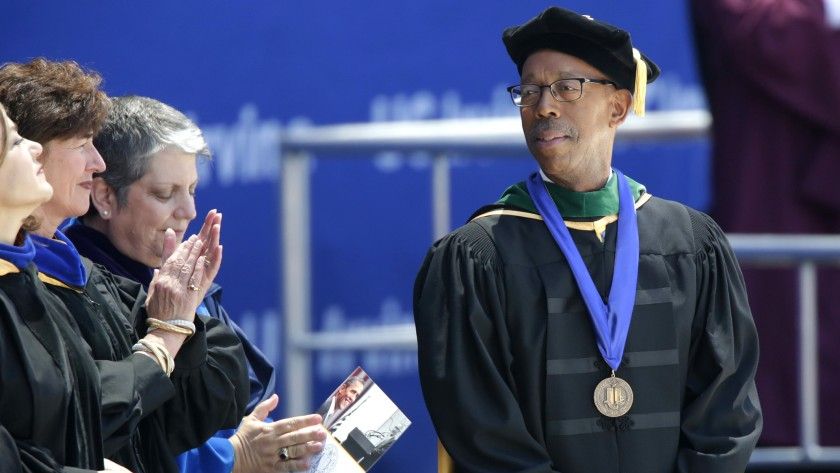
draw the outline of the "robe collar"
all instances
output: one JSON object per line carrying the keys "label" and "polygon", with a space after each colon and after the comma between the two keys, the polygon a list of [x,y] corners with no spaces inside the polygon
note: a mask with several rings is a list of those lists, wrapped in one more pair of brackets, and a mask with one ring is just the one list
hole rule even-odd
{"label": "robe collar", "polygon": [[35,248],[35,255],[34,262],[40,273],[47,275],[75,289],[79,290],[85,286],[87,279],[87,271],[78,252],[72,242],[60,231],[57,229],[52,239],[35,234],[31,235]]}
{"label": "robe collar", "polygon": [[11,273],[16,273],[29,265],[33,260],[35,256],[35,247],[29,235],[24,235],[22,246],[0,244],[0,276]]}
{"label": "robe collar", "polygon": [[[583,218],[600,217],[617,214],[619,205],[617,180],[613,173],[601,189],[589,192],[576,192],[549,181],[545,183],[551,197],[561,214],[565,218]],[[507,188],[496,204],[517,207],[534,213],[538,213],[524,181]],[[646,193],[646,187],[625,175],[635,202]]]}
{"label": "robe collar", "polygon": [[112,273],[139,282],[147,290],[153,275],[153,269],[124,255],[114,246],[106,235],[91,227],[85,225],[76,219],[69,222],[63,229],[69,239],[75,243],[80,253],[95,263],[102,265]]}

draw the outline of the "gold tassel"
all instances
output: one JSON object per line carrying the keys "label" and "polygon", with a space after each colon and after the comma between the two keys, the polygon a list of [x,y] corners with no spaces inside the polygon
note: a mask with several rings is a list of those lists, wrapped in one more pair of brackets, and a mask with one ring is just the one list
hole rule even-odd
{"label": "gold tassel", "polygon": [[454,462],[448,454],[442,445],[442,444],[438,439],[438,473],[453,473],[455,470]]}
{"label": "gold tassel", "polygon": [[647,79],[647,67],[645,62],[641,57],[640,52],[635,48],[633,48],[633,55],[636,68],[635,87],[632,106],[636,116],[645,116],[645,102]]}

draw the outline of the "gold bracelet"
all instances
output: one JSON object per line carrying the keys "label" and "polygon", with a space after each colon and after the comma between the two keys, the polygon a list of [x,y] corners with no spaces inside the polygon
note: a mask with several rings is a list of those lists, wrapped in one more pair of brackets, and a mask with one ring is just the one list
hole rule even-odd
{"label": "gold bracelet", "polygon": [[[195,332],[195,326],[188,321],[178,320],[179,324],[170,323],[169,321],[164,321],[153,318],[148,318],[146,322],[149,327],[147,334],[157,329],[160,329],[167,332],[184,335],[189,339]],[[184,321],[185,322],[193,326],[183,326]]]}
{"label": "gold bracelet", "polygon": [[163,360],[161,365],[167,376],[171,375],[175,367],[175,363],[173,358],[167,349],[161,344],[147,340],[142,339],[138,341],[143,345],[147,346],[158,359]]}
{"label": "gold bracelet", "polygon": [[173,357],[165,347],[158,343],[143,339],[140,339],[131,349],[136,352],[141,351],[151,354],[164,371],[167,376],[170,376],[174,370],[175,364]]}

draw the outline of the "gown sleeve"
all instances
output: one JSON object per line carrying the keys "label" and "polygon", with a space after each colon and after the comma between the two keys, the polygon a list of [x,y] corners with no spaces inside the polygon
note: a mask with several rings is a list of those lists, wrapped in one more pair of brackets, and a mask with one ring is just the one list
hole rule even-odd
{"label": "gown sleeve", "polygon": [[697,303],[692,331],[684,404],[682,411],[682,439],[678,459],[678,471],[687,473],[701,471],[730,472],[744,472],[762,429],[762,414],[754,381],[759,355],[758,339],[747,298],[746,288],[736,259],[722,231],[712,219],[700,212],[691,212],[697,245]]}
{"label": "gown sleeve", "polygon": [[139,283],[115,276],[98,268],[92,274],[86,293],[95,298],[102,307],[99,312],[104,316],[99,330],[106,330],[111,349],[117,352],[113,357],[123,359],[113,360],[100,359],[95,362],[100,375],[102,388],[102,420],[105,456],[113,455],[127,443],[141,420],[175,395],[175,388],[156,362],[147,356],[131,354],[130,348],[138,337],[133,333],[132,322],[146,319],[144,304],[147,295]]}
{"label": "gown sleeve", "polygon": [[517,400],[511,368],[510,342],[505,324],[505,306],[502,268],[495,249],[485,231],[472,223],[445,237],[431,248],[418,274],[414,288],[414,312],[418,343],[419,374],[425,401],[442,444],[453,460],[458,471],[482,473],[505,472],[552,472],[551,461],[544,444],[529,431]]}
{"label": "gown sleeve", "polygon": [[196,333],[182,346],[175,359],[175,369],[172,374],[171,381],[175,387],[177,394],[154,413],[157,423],[173,454],[178,454],[202,444],[219,430],[235,428],[243,416],[249,400],[249,378],[242,345],[233,331],[217,319],[204,316],[196,316]]}
{"label": "gown sleeve", "polygon": [[[204,307],[209,316],[222,321],[226,325],[237,335],[241,342],[246,356],[250,387],[250,400],[245,412],[250,413],[258,403],[264,400],[274,392],[275,372],[273,366],[262,353],[248,338],[242,329],[231,319],[221,303],[221,287],[214,290],[210,290],[204,300]],[[229,439],[236,430],[226,429],[215,433],[209,440],[200,446],[185,452],[178,456],[177,461],[180,471],[199,471],[207,473],[230,473],[234,467],[235,456],[232,445]]]}
{"label": "gown sleeve", "polygon": [[246,358],[250,388],[250,399],[246,408],[246,413],[250,413],[259,403],[269,398],[275,391],[276,375],[274,366],[256,345],[250,340],[245,332],[229,315],[221,303],[221,290],[220,288],[212,294],[208,294],[203,301],[209,316],[220,320],[232,330],[241,341]]}
{"label": "gown sleeve", "polygon": [[82,469],[62,466],[56,463],[49,451],[27,442],[14,439],[4,427],[0,424],[0,471],[7,473],[96,473],[95,470]]}
{"label": "gown sleeve", "polygon": [[196,315],[196,334],[180,348],[175,360],[177,366],[169,379],[154,361],[143,355],[131,354],[130,347],[146,329],[145,290],[133,281],[102,271],[94,277],[96,289],[102,297],[100,304],[109,307],[106,316],[110,317],[106,325],[112,338],[123,340],[116,344],[127,348],[126,358],[116,361],[98,361],[103,390],[103,429],[106,441],[106,456],[116,452],[129,440],[141,422],[145,423],[143,430],[158,439],[145,442],[146,448],[156,449],[163,437],[171,451],[146,452],[147,457],[173,455],[200,445],[218,430],[237,426],[248,402],[249,381],[243,348],[237,336],[219,320]]}
{"label": "gown sleeve", "polygon": [[175,394],[175,390],[163,371],[150,357],[137,354],[120,361],[96,361],[102,384],[102,420],[105,457],[115,453],[127,443],[137,425],[143,418],[145,413],[151,412]]}

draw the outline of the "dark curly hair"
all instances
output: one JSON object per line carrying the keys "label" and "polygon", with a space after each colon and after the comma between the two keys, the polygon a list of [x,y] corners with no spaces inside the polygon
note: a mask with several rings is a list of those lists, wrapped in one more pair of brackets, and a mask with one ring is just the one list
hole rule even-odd
{"label": "dark curly hair", "polygon": [[20,135],[43,144],[53,139],[63,139],[98,132],[110,109],[110,100],[100,88],[103,79],[98,73],[84,69],[73,61],[54,62],[40,57],[26,63],[7,63],[0,67],[0,103],[6,104],[8,116],[17,124]]}

